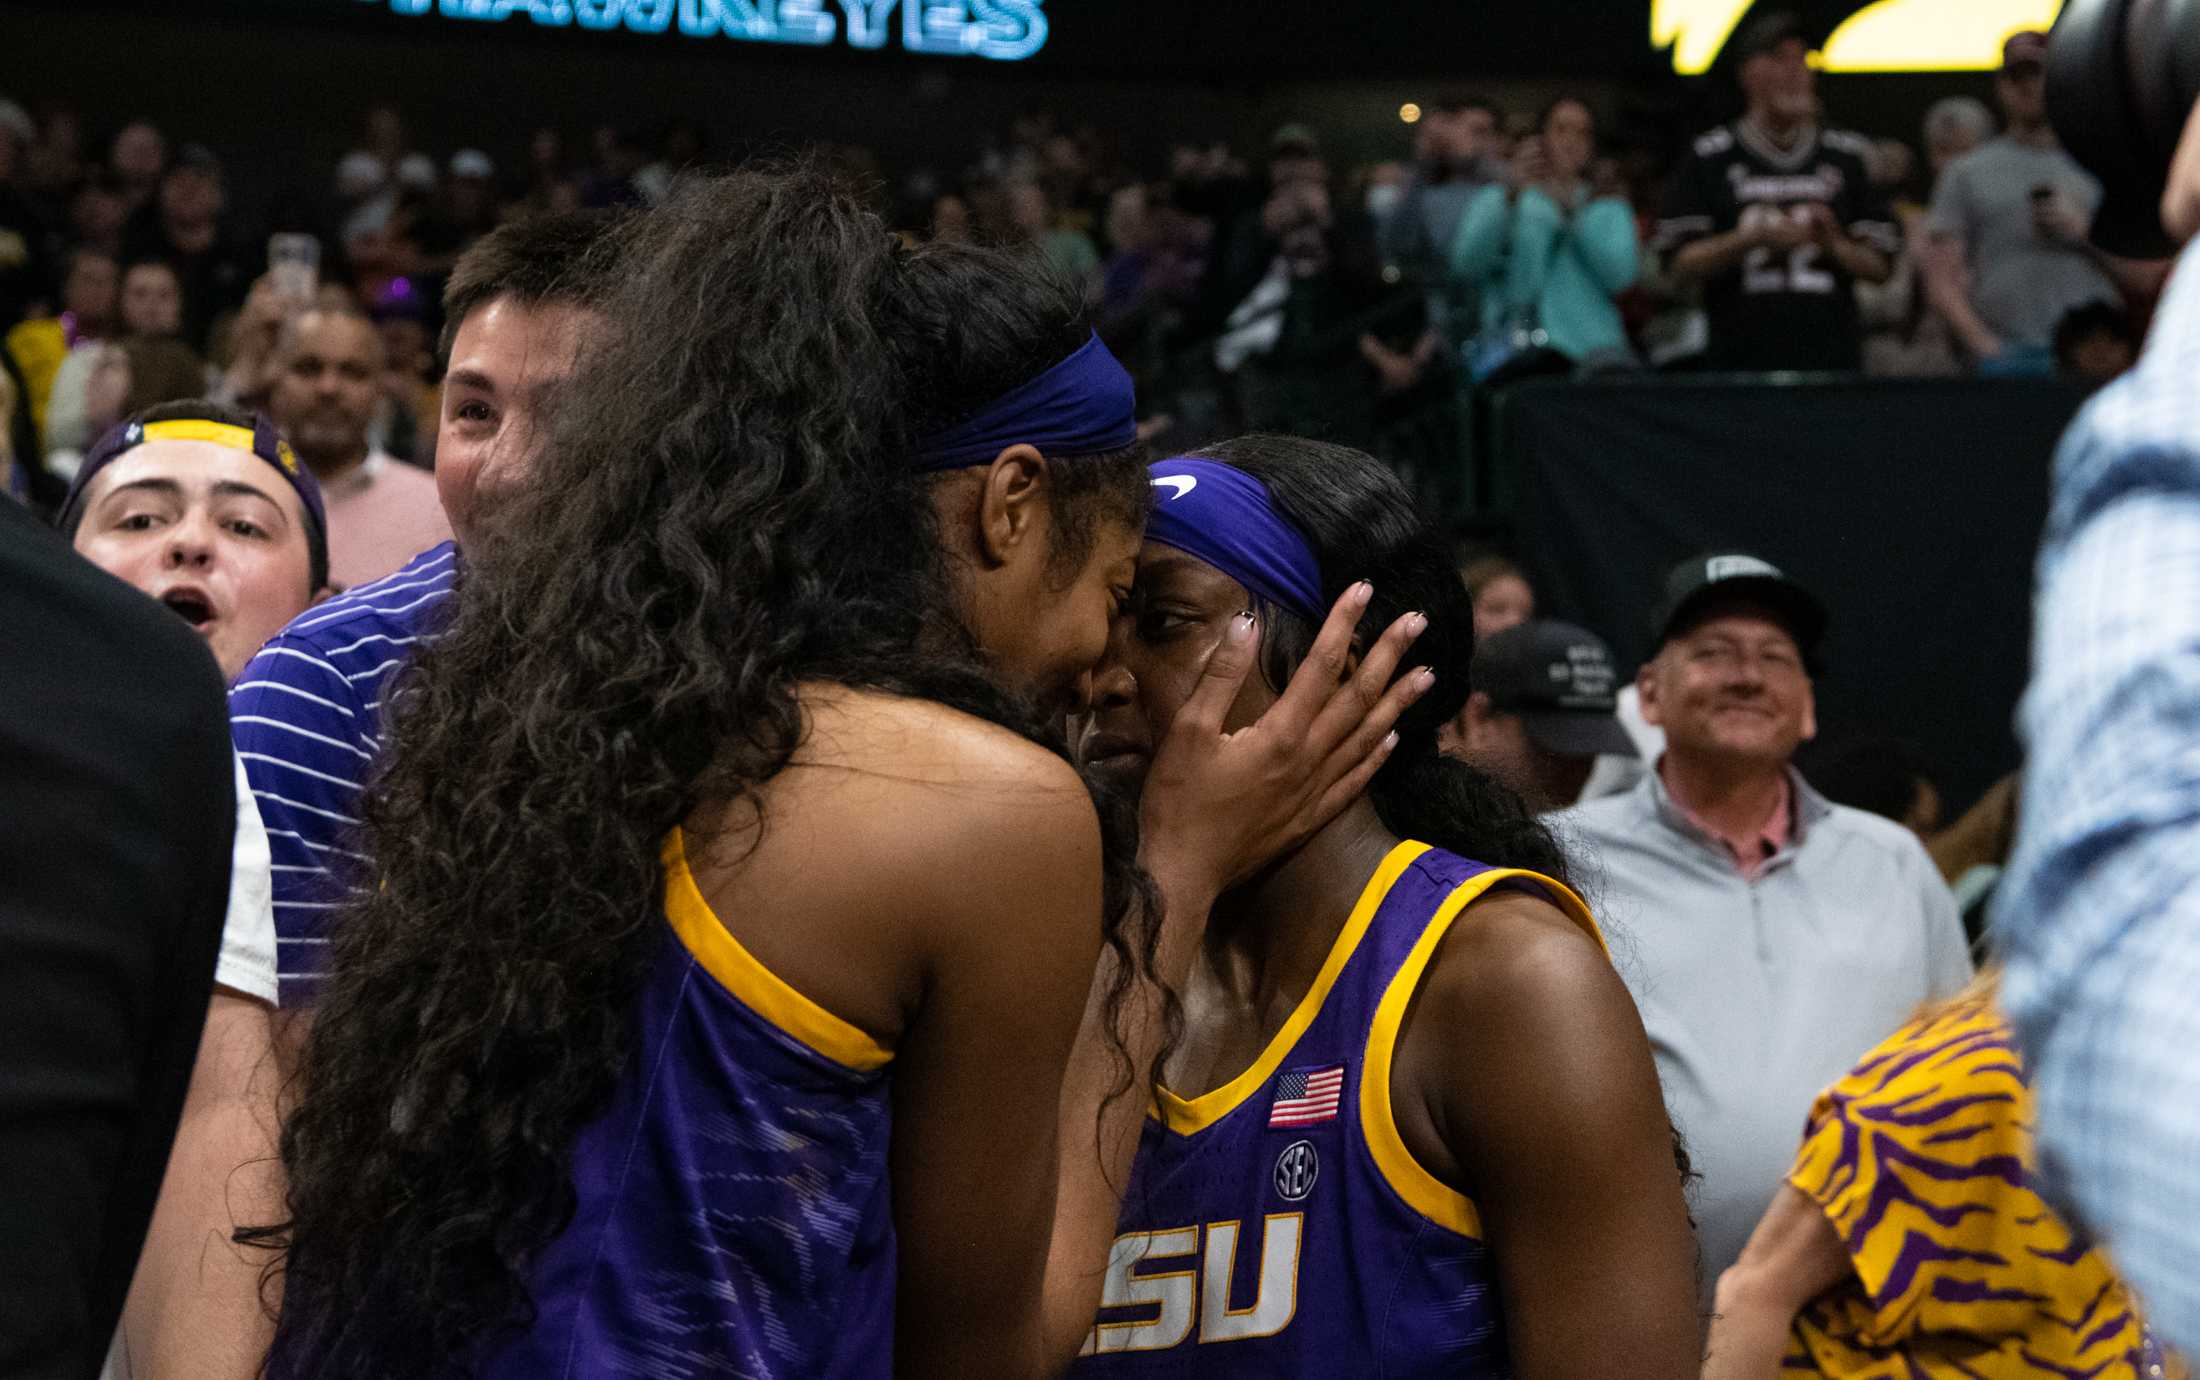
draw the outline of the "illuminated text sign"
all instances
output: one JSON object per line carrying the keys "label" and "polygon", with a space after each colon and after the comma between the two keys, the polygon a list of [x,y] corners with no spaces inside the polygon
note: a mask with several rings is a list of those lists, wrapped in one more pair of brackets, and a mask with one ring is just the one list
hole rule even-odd
{"label": "illuminated text sign", "polygon": [[1049,31],[1041,0],[358,0],[406,17],[435,15],[450,19],[493,22],[517,19],[544,27],[739,40],[820,47],[842,42],[853,48],[876,50],[894,44],[912,53],[947,56],[974,56],[1007,61],[1029,58],[1044,45]]}

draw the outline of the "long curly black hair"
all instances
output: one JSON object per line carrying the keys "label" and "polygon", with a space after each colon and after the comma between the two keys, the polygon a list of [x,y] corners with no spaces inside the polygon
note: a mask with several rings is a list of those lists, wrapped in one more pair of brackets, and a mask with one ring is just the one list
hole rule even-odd
{"label": "long curly black hair", "polygon": [[[489,1336],[530,1319],[528,1264],[572,1216],[571,1149],[578,1131],[605,1106],[632,1049],[631,1004],[663,933],[659,852],[665,834],[700,804],[749,794],[786,764],[805,731],[796,688],[817,680],[925,697],[1005,725],[1062,752],[1059,730],[993,681],[955,615],[926,481],[906,464],[913,436],[979,405],[1071,351],[1087,334],[1075,292],[1006,250],[905,250],[858,200],[814,171],[801,168],[696,181],[618,231],[605,324],[558,403],[533,477],[478,541],[442,634],[399,682],[386,759],[363,799],[366,864],[356,900],[332,927],[332,973],[303,1058],[303,1099],[282,1134],[290,1220],[241,1235],[275,1247],[285,1306],[270,1370],[319,1377],[457,1376]],[[1105,936],[1126,976],[1151,973],[1153,909],[1123,811],[1104,807]],[[1055,509],[1071,545],[1111,508],[1135,519],[1148,491],[1138,455],[1061,463]]]}

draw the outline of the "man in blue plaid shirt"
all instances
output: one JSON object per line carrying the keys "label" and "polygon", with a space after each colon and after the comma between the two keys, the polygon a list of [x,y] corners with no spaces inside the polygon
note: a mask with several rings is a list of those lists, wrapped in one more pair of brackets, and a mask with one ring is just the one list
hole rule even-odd
{"label": "man in blue plaid shirt", "polygon": [[[2087,406],[2063,441],[2039,569],[2033,679],[2021,712],[2029,752],[2020,842],[1997,899],[1996,922],[2007,963],[2002,999],[2026,1046],[2036,1093],[2043,1166],[2051,1186],[2110,1250],[2167,1342],[2200,1353],[2200,244],[2185,250],[2138,366]],[[2179,148],[2163,218],[2173,233],[2188,237],[2200,221],[2200,110]]]}

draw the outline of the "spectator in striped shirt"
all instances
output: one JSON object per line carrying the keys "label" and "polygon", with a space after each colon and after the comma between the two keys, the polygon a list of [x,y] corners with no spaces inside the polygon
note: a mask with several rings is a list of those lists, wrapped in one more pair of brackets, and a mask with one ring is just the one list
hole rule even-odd
{"label": "spectator in striped shirt", "polygon": [[288,1058],[305,1035],[296,1013],[313,1001],[325,951],[324,918],[337,908],[359,788],[381,745],[383,689],[434,626],[493,498],[523,471],[535,443],[535,422],[548,397],[571,372],[611,244],[613,219],[602,213],[578,213],[517,221],[485,237],[459,261],[445,293],[447,368],[437,446],[436,488],[457,538],[423,551],[395,573],[355,589],[298,617],[265,645],[237,678],[230,695],[233,736],[269,834],[272,848],[283,1054]]}

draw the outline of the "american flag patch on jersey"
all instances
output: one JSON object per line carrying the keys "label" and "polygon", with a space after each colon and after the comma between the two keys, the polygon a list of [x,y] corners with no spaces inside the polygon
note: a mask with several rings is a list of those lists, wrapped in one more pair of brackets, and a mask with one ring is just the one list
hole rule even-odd
{"label": "american flag patch on jersey", "polygon": [[1339,1065],[1287,1071],[1278,1076],[1268,1124],[1270,1128],[1299,1127],[1334,1119],[1339,1111],[1345,1075],[1344,1065]]}

